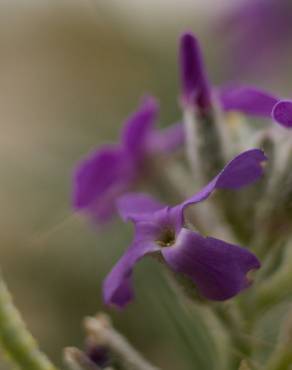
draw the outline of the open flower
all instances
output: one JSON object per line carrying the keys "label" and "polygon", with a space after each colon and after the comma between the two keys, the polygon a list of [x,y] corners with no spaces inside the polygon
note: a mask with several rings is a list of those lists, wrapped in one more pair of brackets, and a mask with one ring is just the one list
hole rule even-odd
{"label": "open flower", "polygon": [[249,115],[270,118],[273,107],[279,99],[271,94],[260,89],[250,86],[246,86],[238,84],[228,84],[224,86],[216,88],[212,88],[208,80],[206,71],[204,65],[202,55],[198,41],[192,33],[186,33],[182,35],[180,43],[180,54],[181,86],[182,89],[181,98],[183,106],[194,106],[201,110],[206,110],[211,106],[213,96],[224,112],[237,111]]}
{"label": "open flower", "polygon": [[116,200],[120,195],[133,189],[139,178],[143,173],[145,163],[152,155],[166,154],[174,150],[182,145],[184,141],[184,134],[182,126],[178,124],[173,125],[166,129],[160,131],[154,128],[154,125],[158,115],[158,104],[154,98],[148,97],[143,102],[136,112],[133,113],[126,121],[122,130],[120,141],[118,144],[106,145],[96,150],[78,164],[74,176],[73,204],[75,209],[84,211],[89,214],[92,218],[99,222],[105,222],[112,218],[116,210]]}
{"label": "open flower", "polygon": [[202,236],[197,232],[189,230],[186,226],[184,212],[185,208],[207,199],[216,189],[239,189],[257,180],[263,174],[262,163],[267,159],[261,150],[253,149],[245,152],[236,157],[207,185],[200,191],[179,205],[171,207],[162,204],[146,194],[128,194],[120,198],[118,202],[118,208],[122,218],[133,222],[135,226],[135,236],[133,242],[106,278],[103,285],[104,303],[122,308],[132,300],[134,296],[132,278],[133,267],[138,261],[147,255],[160,254],[167,265],[176,272],[186,275],[197,287],[201,295],[211,300],[225,300],[231,298],[245,288],[249,286],[250,282],[246,275],[249,271],[260,267],[260,263],[252,253],[243,248],[215,238]]}

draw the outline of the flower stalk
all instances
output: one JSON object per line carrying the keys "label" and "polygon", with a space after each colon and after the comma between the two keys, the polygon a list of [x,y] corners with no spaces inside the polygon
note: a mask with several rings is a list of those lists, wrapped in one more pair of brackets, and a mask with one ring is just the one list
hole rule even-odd
{"label": "flower stalk", "polygon": [[[64,349],[64,361],[69,368],[71,370],[101,370],[102,368],[89,359],[89,357],[82,351],[77,348],[73,347],[68,347]],[[105,367],[102,369],[107,370],[115,370],[111,367]]]}
{"label": "flower stalk", "polygon": [[125,369],[130,370],[159,370],[158,368],[152,365],[145,359],[140,354],[137,350],[133,348],[127,340],[119,333],[113,328],[108,317],[104,314],[100,314],[95,317],[89,317],[85,318],[84,323],[85,328],[89,337],[94,341],[96,345],[100,345],[108,347],[113,354],[123,365]]}
{"label": "flower stalk", "polygon": [[189,106],[183,107],[183,115],[186,134],[186,154],[192,173],[195,178],[197,184],[202,186],[212,178],[222,167],[226,161],[227,156],[224,147],[224,143],[226,140],[226,134],[219,131],[217,122],[217,115],[212,105],[206,110],[201,110],[195,107]]}
{"label": "flower stalk", "polygon": [[292,342],[292,313],[290,309],[287,319],[283,321],[282,327],[280,332],[278,344],[277,345],[269,360],[265,369],[268,370],[290,370],[292,365],[292,352],[291,348]]}
{"label": "flower stalk", "polygon": [[[83,352],[77,348],[73,347],[68,347],[64,349],[64,361],[70,370],[100,370],[101,368],[88,359],[84,352]],[[109,370],[109,368],[106,369]]]}
{"label": "flower stalk", "polygon": [[8,356],[20,369],[27,370],[58,370],[51,362],[44,353],[41,352],[36,342],[26,327],[16,307],[14,306],[11,295],[0,273],[0,339],[1,345]]}
{"label": "flower stalk", "polygon": [[203,179],[201,178],[200,163],[199,154],[197,149],[198,145],[197,125],[195,113],[195,110],[188,106],[183,112],[183,120],[185,129],[186,137],[186,145],[185,147],[186,151],[186,155],[192,174],[195,179],[197,184],[203,184]]}
{"label": "flower stalk", "polygon": [[286,297],[290,295],[292,291],[291,285],[292,277],[292,267],[291,269],[292,259],[291,244],[286,247],[284,255],[284,261],[280,267],[270,278],[265,281],[258,287],[256,299],[255,303],[258,311],[264,308],[270,307],[274,304],[282,300]]}

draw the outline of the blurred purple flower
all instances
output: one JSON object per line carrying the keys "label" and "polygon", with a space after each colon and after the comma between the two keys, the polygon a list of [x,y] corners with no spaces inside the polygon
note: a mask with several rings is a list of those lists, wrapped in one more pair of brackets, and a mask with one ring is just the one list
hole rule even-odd
{"label": "blurred purple flower", "polygon": [[272,116],[274,120],[282,125],[287,128],[292,128],[292,101],[288,100],[281,100],[273,107]]}
{"label": "blurred purple flower", "polygon": [[292,35],[292,29],[291,25],[292,19],[292,2],[289,0],[246,0],[236,4],[227,16],[223,16],[223,30],[227,38],[231,40],[230,50],[231,50],[237,73],[243,71],[252,71],[261,72],[261,70],[266,72],[268,68],[275,66],[274,62],[282,57],[287,52]]}
{"label": "blurred purple flower", "polygon": [[208,80],[206,71],[204,65],[202,55],[198,41],[192,33],[184,33],[181,38],[180,45],[180,54],[181,94],[181,99],[183,107],[191,106],[195,106],[201,111],[208,109],[212,103],[212,94],[224,111],[238,111],[248,115],[270,118],[271,112],[278,99],[269,93],[251,86],[246,86],[234,84],[230,84],[219,88],[212,88]]}
{"label": "blurred purple flower", "polygon": [[85,353],[92,362],[100,368],[103,369],[110,366],[111,360],[110,352],[108,347],[100,345],[95,345],[91,343],[88,343],[86,347]]}
{"label": "blurred purple flower", "polygon": [[207,185],[200,191],[179,205],[171,207],[163,205],[148,195],[132,193],[121,197],[118,202],[118,208],[122,218],[133,222],[135,226],[135,236],[133,242],[106,278],[103,285],[104,302],[108,305],[113,305],[122,308],[132,300],[134,296],[132,278],[133,269],[135,264],[146,255],[160,254],[167,265],[176,272],[186,275],[197,287],[201,295],[211,300],[225,300],[232,297],[251,284],[246,275],[250,270],[259,268],[260,264],[256,257],[246,249],[211,237],[205,237],[196,232],[187,229],[185,222],[184,209],[189,206],[205,200],[217,189],[239,189],[257,180],[263,173],[262,164],[266,159],[264,153],[256,148],[245,152],[236,157]]}
{"label": "blurred purple flower", "polygon": [[154,98],[148,97],[143,102],[136,112],[135,112],[127,119],[122,130],[120,141],[118,144],[106,145],[96,150],[78,164],[74,176],[73,204],[75,209],[84,211],[90,215],[95,221],[102,223],[110,220],[116,211],[116,199],[125,192],[131,191],[145,170],[145,164],[151,156],[161,154],[167,154],[180,147],[184,141],[184,134],[182,125],[179,124],[173,125],[166,129],[160,131],[155,129],[154,125],[158,115],[158,104]]}

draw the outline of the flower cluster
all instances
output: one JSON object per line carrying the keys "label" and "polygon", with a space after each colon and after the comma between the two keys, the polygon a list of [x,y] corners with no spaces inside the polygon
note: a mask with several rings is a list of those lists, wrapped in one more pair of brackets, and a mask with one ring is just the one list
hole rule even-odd
{"label": "flower cluster", "polygon": [[[174,124],[163,130],[155,128],[158,112],[158,104],[154,97],[146,97],[137,110],[126,121],[122,129],[119,143],[106,145],[96,150],[78,164],[74,177],[73,203],[76,210],[85,212],[95,222],[101,223],[110,221],[117,212],[124,221],[130,221],[134,224],[135,230],[133,242],[106,278],[103,285],[104,303],[122,308],[132,300],[134,295],[132,277],[133,266],[146,255],[157,257],[171,270],[182,275],[191,282],[201,296],[211,300],[221,301],[231,298],[250,285],[249,272],[260,267],[260,263],[254,253],[235,244],[212,237],[204,237],[195,222],[191,227],[185,209],[208,199],[217,189],[238,190],[258,180],[263,174],[263,166],[267,158],[261,149],[251,148],[242,152],[233,153],[233,159],[222,153],[222,159],[227,165],[220,169],[217,160],[224,145],[222,139],[216,130],[226,130],[228,123],[218,121],[217,111],[226,112],[235,111],[243,115],[261,117],[273,120],[286,128],[292,127],[292,102],[278,98],[272,94],[252,86],[230,84],[220,87],[211,87],[205,70],[201,51],[197,39],[190,33],[186,33],[181,36],[179,53],[181,84],[180,100],[183,116],[182,122]],[[190,162],[194,162],[193,173],[195,180],[197,175],[204,172],[203,181],[207,184],[199,191],[195,192],[199,184],[195,182],[192,186],[195,194],[173,206],[164,204],[147,194],[137,192],[143,179],[151,180],[151,168],[154,162],[160,159],[160,166],[169,166],[169,160],[175,160],[173,154],[186,146]],[[213,160],[217,174],[204,171]],[[199,152],[200,145],[204,147],[204,152]],[[193,131],[194,127],[200,128],[197,132]],[[200,213],[196,216],[200,221]]]}

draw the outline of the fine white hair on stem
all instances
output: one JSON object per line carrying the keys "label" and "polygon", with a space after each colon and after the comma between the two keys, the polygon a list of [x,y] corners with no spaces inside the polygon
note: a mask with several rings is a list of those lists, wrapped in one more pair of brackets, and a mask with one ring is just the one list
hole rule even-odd
{"label": "fine white hair on stem", "polygon": [[189,165],[193,175],[196,181],[196,183],[201,184],[202,180],[200,177],[200,164],[199,160],[198,151],[199,144],[198,142],[199,138],[197,134],[197,129],[196,131],[197,124],[195,121],[196,117],[194,109],[188,108],[183,110],[183,120],[185,129],[186,137],[186,154]]}

